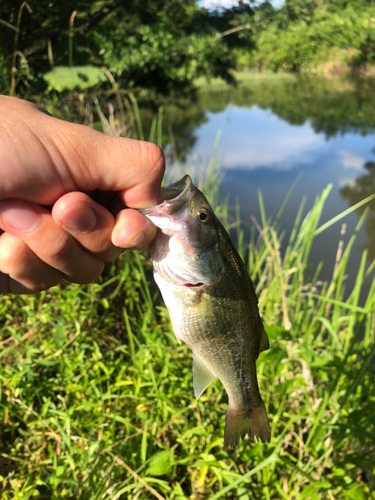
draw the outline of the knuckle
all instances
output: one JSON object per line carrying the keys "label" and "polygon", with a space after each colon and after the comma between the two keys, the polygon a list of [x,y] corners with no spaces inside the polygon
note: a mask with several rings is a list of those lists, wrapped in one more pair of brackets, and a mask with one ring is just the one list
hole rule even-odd
{"label": "knuckle", "polygon": [[77,274],[72,274],[68,276],[66,274],[65,279],[70,282],[80,284],[88,284],[94,282],[100,275],[103,272],[105,264],[103,260],[97,259],[94,265],[85,268],[81,273]]}
{"label": "knuckle", "polygon": [[29,293],[36,293],[47,290],[52,287],[57,285],[61,282],[62,275],[58,276],[54,273],[53,274],[55,275],[49,277],[45,276],[43,277],[44,279],[40,281],[29,281],[29,280],[24,284],[28,286],[27,287],[29,291]]}
{"label": "knuckle", "polygon": [[163,176],[165,167],[165,159],[164,154],[161,148],[157,144],[147,142],[143,144],[143,148],[144,147],[147,154],[151,160],[151,163],[153,167],[153,174],[158,178]]}
{"label": "knuckle", "polygon": [[122,248],[112,247],[109,251],[105,252],[101,257],[106,263],[112,262],[118,258],[124,251],[124,249]]}
{"label": "knuckle", "polygon": [[59,231],[55,238],[51,243],[48,249],[48,260],[53,262],[57,261],[58,262],[62,261],[63,262],[69,259],[69,255],[71,251],[70,244],[69,246],[70,236],[64,231]]}
{"label": "knuckle", "polygon": [[27,257],[29,250],[25,243],[21,240],[13,236],[8,233],[1,234],[0,245],[0,271],[6,274],[11,274]]}
{"label": "knuckle", "polygon": [[106,255],[111,253],[113,246],[109,235],[105,234],[100,234],[95,235],[97,239],[92,239],[87,243],[83,245],[87,251],[102,258],[102,255]]}

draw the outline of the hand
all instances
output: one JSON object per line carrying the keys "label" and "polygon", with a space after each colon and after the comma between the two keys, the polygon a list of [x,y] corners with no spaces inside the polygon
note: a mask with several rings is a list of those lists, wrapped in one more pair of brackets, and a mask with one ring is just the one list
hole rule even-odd
{"label": "hand", "polygon": [[159,200],[160,186],[164,171],[164,158],[160,148],[150,143],[105,135],[87,127],[58,120],[39,108],[25,101],[0,95],[0,228],[4,231],[0,237],[0,293],[32,293],[46,289],[60,282],[63,277],[69,281],[79,283],[87,283],[96,279],[102,272],[105,262],[115,259],[125,248],[140,248],[147,245],[154,237],[156,230],[148,219],[135,210],[123,207],[143,208],[157,204]]}

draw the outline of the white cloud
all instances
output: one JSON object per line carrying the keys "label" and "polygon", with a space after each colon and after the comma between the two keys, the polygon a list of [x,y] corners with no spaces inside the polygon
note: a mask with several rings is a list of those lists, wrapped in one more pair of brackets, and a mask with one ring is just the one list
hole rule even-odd
{"label": "white cloud", "polygon": [[338,183],[340,187],[351,186],[351,187],[355,185],[355,178],[345,177],[343,177],[338,179]]}
{"label": "white cloud", "polygon": [[341,150],[337,150],[337,154],[341,157],[340,161],[342,166],[347,169],[349,168],[353,168],[358,170],[362,169],[365,162],[365,159],[362,157],[349,151],[342,150],[340,149]]}
{"label": "white cloud", "polygon": [[210,10],[213,10],[219,8],[229,8],[234,6],[238,4],[238,0],[202,0],[200,3],[202,7],[204,7]]}
{"label": "white cloud", "polygon": [[[229,8],[234,6],[238,4],[240,2],[237,0],[202,0],[199,2],[201,6],[211,10],[213,10],[217,8]],[[280,8],[284,3],[284,0],[271,0],[271,4],[276,8]],[[261,1],[257,1],[256,3],[255,1],[255,6],[259,3],[261,3]]]}
{"label": "white cloud", "polygon": [[[257,127],[243,125],[242,131],[237,130],[235,135],[231,135],[230,143],[225,143],[225,131],[223,131],[221,143],[225,152],[223,162],[223,168],[244,168],[253,169],[261,167],[272,167],[281,170],[288,170],[298,165],[313,164],[316,160],[316,154],[317,150],[325,148],[327,144],[323,136],[314,132],[309,123],[296,127],[292,127],[287,123],[255,106],[252,111],[258,115]],[[238,109],[234,110],[239,113]]]}

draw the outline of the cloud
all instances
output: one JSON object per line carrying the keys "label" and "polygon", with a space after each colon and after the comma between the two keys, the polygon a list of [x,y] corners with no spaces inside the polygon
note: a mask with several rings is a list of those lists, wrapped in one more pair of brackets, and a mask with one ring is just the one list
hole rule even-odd
{"label": "cloud", "polygon": [[340,161],[342,166],[347,169],[349,168],[353,168],[358,170],[362,169],[365,162],[365,159],[362,157],[349,151],[342,150],[340,149],[341,150],[337,150],[337,154],[341,157]]}
{"label": "cloud", "polygon": [[340,187],[351,186],[351,187],[355,186],[355,178],[345,177],[343,177],[338,179],[338,183]]}
{"label": "cloud", "polygon": [[[299,165],[310,165],[316,163],[316,152],[328,146],[322,134],[315,134],[309,123],[297,127],[293,127],[275,116],[254,106],[252,110],[253,116],[257,114],[256,119],[252,121],[253,126],[242,121],[242,127],[237,128],[236,133],[231,135],[230,143],[224,143],[225,134],[223,132],[221,143],[224,150],[223,168],[238,168],[255,169],[261,167],[271,167],[281,170],[288,170]],[[235,114],[242,114],[238,107]]]}
{"label": "cloud", "polygon": [[234,6],[238,4],[238,0],[202,0],[200,3],[202,7],[204,7],[211,10],[218,8],[229,8]]}
{"label": "cloud", "polygon": [[[200,5],[210,10],[213,10],[219,8],[229,8],[238,5],[239,1],[237,0],[200,0]],[[277,9],[281,7],[284,3],[284,0],[271,0],[271,4]],[[254,4],[255,7],[258,3],[262,2],[258,1]]]}

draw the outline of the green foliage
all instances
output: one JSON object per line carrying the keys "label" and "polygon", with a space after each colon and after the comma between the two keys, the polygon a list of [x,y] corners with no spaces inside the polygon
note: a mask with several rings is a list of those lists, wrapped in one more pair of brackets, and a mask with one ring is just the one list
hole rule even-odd
{"label": "green foliage", "polygon": [[[362,260],[355,285],[344,302],[343,282],[346,265],[355,237],[351,239],[336,269],[331,283],[321,284],[308,273],[309,253],[313,239],[337,219],[320,227],[319,219],[330,191],[327,187],[303,220],[299,211],[284,257],[280,252],[278,223],[269,220],[261,197],[262,229],[249,248],[239,230],[240,252],[248,255],[248,266],[257,288],[260,308],[271,343],[271,350],[262,353],[258,361],[260,387],[268,408],[273,438],[269,445],[246,442],[227,454],[222,445],[227,397],[220,383],[215,381],[196,403],[193,396],[190,352],[186,345],[179,345],[173,335],[167,314],[151,277],[151,265],[144,253],[126,253],[115,263],[107,267],[105,277],[96,284],[54,287],[51,291],[28,297],[4,297],[0,304],[1,330],[0,469],[3,498],[27,498],[31,497],[97,499],[163,498],[168,499],[215,498],[333,498],[340,500],[355,498],[375,498],[371,486],[375,471],[374,448],[375,436],[374,415],[375,399],[371,361],[375,353],[374,334],[375,282],[362,304],[358,303],[361,286],[369,273]],[[222,221],[228,221],[228,208],[220,198],[216,169],[211,167],[209,177],[198,187],[206,191]]]}
{"label": "green foliage", "polygon": [[[16,86],[19,92],[31,84],[37,91],[44,91],[46,87],[44,75],[50,74],[54,67],[105,67],[120,86],[127,89],[147,89],[165,94],[191,89],[196,78],[203,76],[207,79],[218,77],[234,83],[232,69],[251,68],[290,71],[294,72],[309,70],[340,71],[367,67],[375,63],[375,4],[369,0],[287,0],[278,11],[267,1],[254,5],[250,2],[242,2],[231,8],[210,12],[200,6],[197,0],[182,2],[178,0],[130,0],[125,3],[120,0],[111,0],[104,5],[101,1],[76,0],[69,2],[64,1],[32,0],[26,4],[20,0],[4,0],[0,4],[0,36],[4,41],[0,50],[0,89],[14,94]],[[73,74],[67,88],[73,88],[77,77]],[[64,88],[56,84],[56,91]]]}
{"label": "green foliage", "polygon": [[285,2],[272,23],[259,27],[256,34],[256,47],[253,53],[253,66],[276,70],[297,71],[316,67],[328,61],[335,61],[339,70],[349,66],[364,66],[374,61],[375,39],[374,31],[375,23],[375,7],[373,3],[364,1],[350,2],[321,1],[301,0],[297,1]]}
{"label": "green foliage", "polygon": [[[52,71],[54,66],[104,66],[116,78],[116,82],[124,88],[147,88],[166,93],[191,87],[194,78],[202,74],[208,77],[217,75],[231,82],[230,70],[234,62],[225,38],[220,38],[206,10],[198,6],[197,0],[182,1],[178,0],[131,0],[126,2],[115,0],[107,2],[83,0],[67,1],[30,0],[27,4],[28,10],[20,0],[4,0],[0,5],[0,37],[5,40],[0,55],[0,64],[4,67],[2,87],[12,79],[11,75],[17,75],[18,91],[24,90],[22,83],[31,84],[40,91],[46,87],[42,76]],[[27,64],[29,75],[22,68],[22,64]],[[73,80],[68,86],[73,87]]]}
{"label": "green foliage", "polygon": [[92,87],[100,82],[107,80],[107,78],[100,68],[89,66],[84,66],[82,67],[77,66],[73,67],[54,67],[52,71],[44,75],[44,79],[48,82],[48,87],[47,91],[55,90],[59,92],[76,89],[84,90]]}

